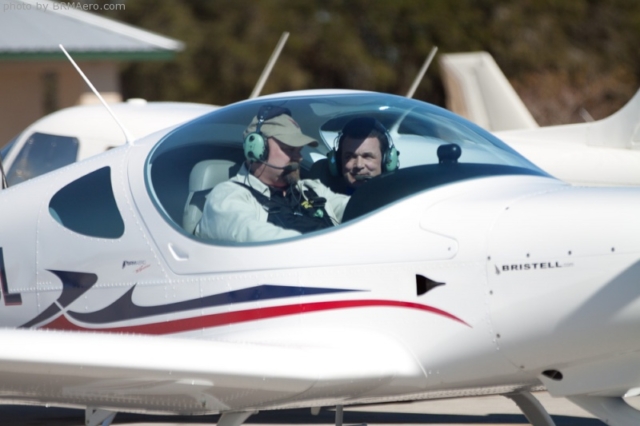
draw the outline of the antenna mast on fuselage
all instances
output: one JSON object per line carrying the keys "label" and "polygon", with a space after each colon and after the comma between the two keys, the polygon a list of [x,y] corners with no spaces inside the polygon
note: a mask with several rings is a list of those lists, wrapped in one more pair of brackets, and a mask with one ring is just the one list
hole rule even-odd
{"label": "antenna mast on fuselage", "polygon": [[412,98],[418,86],[422,80],[439,47],[434,46],[431,50],[428,56],[423,65],[406,95],[407,98]]}
{"label": "antenna mast on fuselage", "polygon": [[270,74],[272,69],[280,54],[289,36],[289,32],[284,32],[281,37],[264,69],[249,98],[250,99],[257,97],[260,93],[266,81]]}
{"label": "antenna mast on fuselage", "polygon": [[127,144],[133,145],[134,139],[130,133],[126,129],[113,112],[106,102],[83,72],[62,45],[63,44],[59,44],[60,48],[78,72],[92,91],[98,98],[116,122],[124,134],[125,138]]}

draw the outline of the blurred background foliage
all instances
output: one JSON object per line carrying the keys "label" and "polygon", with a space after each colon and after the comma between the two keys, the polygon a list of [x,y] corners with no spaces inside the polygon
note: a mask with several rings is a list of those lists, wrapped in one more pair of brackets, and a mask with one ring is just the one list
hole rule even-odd
{"label": "blurred background foliage", "polygon": [[[596,119],[608,116],[630,99],[639,86],[640,60],[638,45],[640,38],[640,0],[254,0],[126,0],[124,11],[102,12],[106,16],[183,41],[187,47],[171,62],[134,63],[123,65],[122,86],[125,97],[210,103],[221,105],[247,99],[282,33],[288,30],[290,37],[261,94],[303,89],[332,88],[358,89],[405,94],[433,45],[439,47],[439,53],[489,51],[541,125],[580,122],[582,107]],[[444,106],[445,97],[436,58],[413,97]],[[88,2],[106,3],[110,0],[96,0]]]}

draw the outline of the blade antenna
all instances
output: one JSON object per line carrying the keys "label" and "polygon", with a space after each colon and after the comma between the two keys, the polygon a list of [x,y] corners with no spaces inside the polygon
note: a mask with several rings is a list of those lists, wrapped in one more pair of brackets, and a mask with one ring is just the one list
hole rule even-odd
{"label": "blade antenna", "polygon": [[412,98],[418,86],[422,80],[439,47],[434,46],[431,50],[421,69],[415,79],[411,87],[405,96],[408,98]]}
{"label": "blade antenna", "polygon": [[281,37],[264,69],[249,98],[250,99],[256,98],[260,93],[266,81],[270,74],[272,69],[280,54],[289,36],[289,32],[284,32]]}
{"label": "blade antenna", "polygon": [[60,48],[78,72],[93,92],[98,98],[105,107],[121,129],[124,134],[127,144],[133,145],[134,139],[119,120],[105,101],[76,63],[61,44],[58,44]]}
{"label": "blade antenna", "polygon": [[0,165],[1,183],[1,187],[0,189],[4,189],[8,188],[8,184],[6,178],[6,176],[2,162],[2,158],[0,155]]}

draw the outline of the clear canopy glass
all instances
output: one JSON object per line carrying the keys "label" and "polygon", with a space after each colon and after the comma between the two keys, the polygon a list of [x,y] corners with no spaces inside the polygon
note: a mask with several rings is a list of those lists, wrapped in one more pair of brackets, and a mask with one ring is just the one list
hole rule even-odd
{"label": "clear canopy glass", "polygon": [[[496,175],[547,175],[540,169],[488,132],[449,111],[424,102],[393,95],[362,92],[335,92],[317,91],[292,93],[243,102],[219,109],[176,129],[159,142],[148,157],[146,173],[149,191],[156,204],[168,220],[184,230],[190,203],[199,198],[201,203],[213,186],[233,176],[245,160],[243,149],[243,133],[260,108],[265,105],[272,105],[288,109],[301,128],[302,132],[318,141],[318,147],[304,147],[301,168],[301,179],[319,179],[326,185],[333,188],[331,180],[340,179],[327,173],[325,155],[335,147],[336,141],[344,125],[355,117],[375,117],[387,130],[393,144],[399,152],[399,169],[371,180],[351,196],[343,221],[348,221],[377,210],[392,202],[432,188],[463,180]],[[205,172],[197,168],[206,162]]]}

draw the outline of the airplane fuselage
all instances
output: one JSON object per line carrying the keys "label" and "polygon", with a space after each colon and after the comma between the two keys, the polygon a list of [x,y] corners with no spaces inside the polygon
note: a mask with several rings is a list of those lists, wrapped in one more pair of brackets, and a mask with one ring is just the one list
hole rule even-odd
{"label": "airplane fuselage", "polygon": [[[303,128],[318,138],[337,134],[345,120],[364,113],[376,115],[413,140],[410,166],[370,180],[350,197],[339,226],[292,238],[250,243],[204,240],[189,233],[182,221],[194,194],[192,178],[202,160],[229,173],[244,161],[237,138],[256,111],[254,102],[224,108],[184,126],[163,132],[0,191],[0,290],[0,337],[16,343],[0,350],[0,400],[166,413],[233,413],[275,408],[320,406],[520,392],[546,388],[555,396],[621,396],[640,385],[640,305],[637,288],[640,256],[640,189],[574,187],[546,175],[493,137],[447,113],[415,101],[375,94],[301,94],[277,100],[294,110]],[[460,160],[440,156],[455,143]]]}
{"label": "airplane fuselage", "polygon": [[[144,144],[111,152],[0,193],[1,205],[23,207],[2,209],[1,223],[29,223],[37,226],[9,226],[0,231],[3,271],[0,316],[2,326],[201,338],[222,341],[296,345],[334,339],[344,347],[364,332],[382,335],[415,355],[414,371],[348,390],[334,398],[357,402],[462,394],[480,388],[489,393],[540,385],[542,373],[577,363],[601,362],[613,353],[628,357],[640,349],[639,331],[640,313],[635,291],[640,257],[640,233],[635,212],[640,211],[640,193],[634,189],[576,188],[542,176],[499,176],[459,182],[427,191],[343,226],[339,232],[327,232],[301,240],[245,247],[213,245],[190,239],[167,225],[149,198],[143,179],[136,179],[137,161],[146,157],[150,148]],[[91,223],[80,233],[66,227],[52,215],[52,200],[75,177],[105,168],[109,167],[114,196],[125,229],[119,238],[91,236]],[[312,386],[292,400],[299,403],[321,398]],[[238,398],[225,404],[234,409],[245,408],[249,401]],[[438,284],[422,294],[420,284],[424,279]],[[606,383],[594,391],[607,391]]]}

